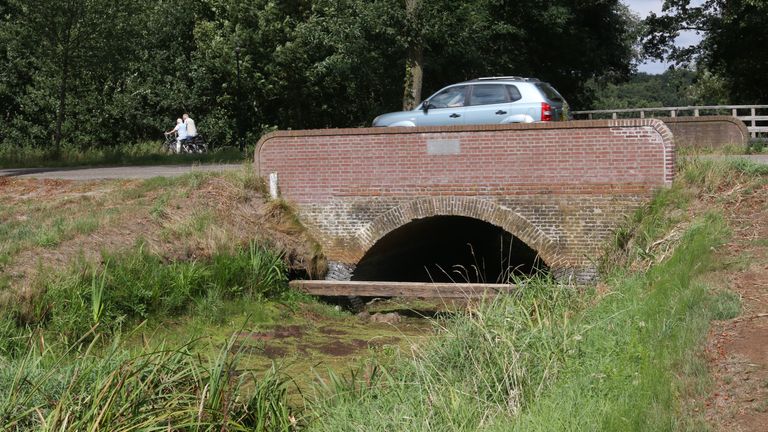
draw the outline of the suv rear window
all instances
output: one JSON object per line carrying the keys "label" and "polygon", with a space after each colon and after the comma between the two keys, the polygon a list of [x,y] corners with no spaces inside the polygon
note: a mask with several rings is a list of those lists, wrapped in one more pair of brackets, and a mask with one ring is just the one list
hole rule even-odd
{"label": "suv rear window", "polygon": [[552,101],[557,101],[562,102],[563,100],[562,96],[547,83],[535,83],[536,87],[539,88],[546,97],[548,99]]}
{"label": "suv rear window", "polygon": [[512,85],[506,85],[507,89],[509,93],[510,101],[514,102],[519,100],[523,98],[522,97],[517,87]]}

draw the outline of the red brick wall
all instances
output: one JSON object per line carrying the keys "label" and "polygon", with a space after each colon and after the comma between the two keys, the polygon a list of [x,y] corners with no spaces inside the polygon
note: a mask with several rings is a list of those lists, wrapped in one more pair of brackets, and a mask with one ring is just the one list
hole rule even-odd
{"label": "red brick wall", "polygon": [[544,235],[550,265],[579,269],[589,264],[584,254],[593,255],[624,214],[634,208],[655,189],[670,184],[674,175],[674,147],[669,129],[659,119],[565,121],[561,123],[423,128],[379,128],[274,132],[264,137],[258,144],[255,159],[256,168],[262,177],[277,172],[281,196],[297,205],[303,221],[323,245],[330,259],[352,263],[385,233],[371,233],[372,227],[393,225],[380,222],[383,214],[400,212],[412,201],[432,197],[464,199],[464,206],[481,206],[490,202],[506,213],[492,222],[500,225],[511,220],[508,230],[534,231],[538,234],[513,234],[532,244]]}
{"label": "red brick wall", "polygon": [[694,149],[705,150],[721,149],[729,145],[746,149],[749,143],[750,135],[746,125],[736,117],[728,116],[703,116],[699,117],[686,117],[666,118],[662,119],[674,135],[675,143],[678,148],[689,147]]}

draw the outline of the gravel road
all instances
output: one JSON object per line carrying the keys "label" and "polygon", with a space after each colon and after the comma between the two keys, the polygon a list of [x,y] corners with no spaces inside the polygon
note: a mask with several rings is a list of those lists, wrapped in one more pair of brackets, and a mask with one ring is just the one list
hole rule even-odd
{"label": "gravel road", "polygon": [[174,177],[193,172],[200,172],[221,171],[241,169],[243,164],[206,164],[204,165],[177,165],[114,167],[101,167],[97,168],[89,167],[55,168],[34,168],[0,169],[0,177],[6,176],[11,177],[26,178],[49,179],[76,180],[127,179],[143,179],[161,176],[168,177]]}

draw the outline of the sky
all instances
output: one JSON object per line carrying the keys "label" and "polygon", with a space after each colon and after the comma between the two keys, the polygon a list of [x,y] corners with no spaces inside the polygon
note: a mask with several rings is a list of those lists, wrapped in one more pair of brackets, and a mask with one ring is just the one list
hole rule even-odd
{"label": "sky", "polygon": [[[651,12],[661,13],[663,0],[622,0],[623,3],[627,4],[632,11],[642,18],[644,18]],[[664,72],[669,65],[668,63],[654,62],[648,62],[639,65],[638,71],[654,74],[659,74]],[[701,36],[692,31],[682,32],[675,43],[680,46],[688,46],[696,43],[701,40]],[[695,5],[700,5],[704,0],[695,0],[691,3]]]}

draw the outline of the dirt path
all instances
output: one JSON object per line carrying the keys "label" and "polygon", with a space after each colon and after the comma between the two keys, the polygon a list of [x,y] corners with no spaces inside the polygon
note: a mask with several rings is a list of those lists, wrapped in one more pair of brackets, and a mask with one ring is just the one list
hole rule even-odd
{"label": "dirt path", "polygon": [[206,164],[204,165],[172,165],[150,166],[104,167],[45,168],[34,168],[0,169],[0,177],[11,177],[45,179],[76,180],[76,181],[110,179],[144,179],[161,176],[166,177],[175,177],[195,171],[213,172],[241,169],[243,164]]}
{"label": "dirt path", "polygon": [[706,402],[706,414],[715,431],[768,431],[768,185],[763,185],[762,189],[729,207],[726,216],[733,233],[732,239],[723,252],[723,259],[734,264],[719,273],[722,283],[742,297],[742,314],[735,319],[714,323],[708,336],[707,353],[715,388]]}

